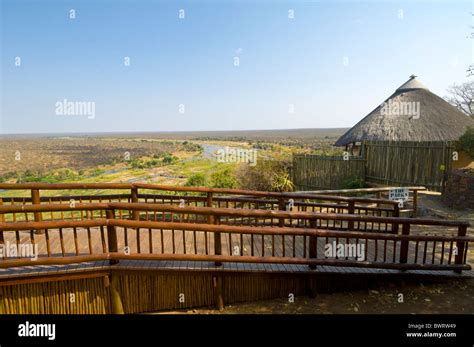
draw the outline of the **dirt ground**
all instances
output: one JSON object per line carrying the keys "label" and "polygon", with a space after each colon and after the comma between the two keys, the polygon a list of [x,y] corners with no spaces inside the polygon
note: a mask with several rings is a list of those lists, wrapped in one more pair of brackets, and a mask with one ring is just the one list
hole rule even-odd
{"label": "dirt ground", "polygon": [[168,314],[307,314],[447,314],[474,314],[474,277],[466,280],[448,280],[443,283],[429,283],[407,284],[405,286],[387,285],[380,286],[376,291],[375,289],[353,292],[346,292],[327,294],[318,294],[314,299],[306,296],[295,297],[293,304],[286,298],[272,300],[242,303],[231,305],[227,305],[222,312],[212,308],[205,308],[190,310],[162,312]]}

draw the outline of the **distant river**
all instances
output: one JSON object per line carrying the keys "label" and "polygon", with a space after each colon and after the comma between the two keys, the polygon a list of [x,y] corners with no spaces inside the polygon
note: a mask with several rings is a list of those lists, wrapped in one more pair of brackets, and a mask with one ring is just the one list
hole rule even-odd
{"label": "distant river", "polygon": [[220,150],[220,149],[224,150],[225,148],[225,146],[214,144],[200,144],[203,149],[203,158],[210,159],[214,159],[216,151]]}

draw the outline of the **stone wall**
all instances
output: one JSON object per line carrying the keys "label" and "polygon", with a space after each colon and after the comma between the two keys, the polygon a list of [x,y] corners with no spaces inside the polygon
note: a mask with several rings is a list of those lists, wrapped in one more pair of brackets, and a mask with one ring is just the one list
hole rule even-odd
{"label": "stone wall", "polygon": [[463,170],[459,169],[457,170],[452,170],[448,177],[447,183],[442,195],[442,199],[445,204],[450,207],[463,209],[467,208],[474,209],[474,172],[467,169]]}

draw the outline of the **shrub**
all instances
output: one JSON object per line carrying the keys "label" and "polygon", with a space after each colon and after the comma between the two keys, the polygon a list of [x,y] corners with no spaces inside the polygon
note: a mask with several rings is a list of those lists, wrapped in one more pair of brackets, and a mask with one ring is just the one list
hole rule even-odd
{"label": "shrub", "polygon": [[215,188],[235,188],[239,185],[234,175],[233,171],[229,168],[225,168],[220,170],[216,171],[211,174],[211,186]]}
{"label": "shrub", "polygon": [[196,186],[194,187],[203,186],[207,186],[207,177],[202,173],[194,173],[196,174],[192,174],[187,180],[185,184],[185,186]]}
{"label": "shrub", "polygon": [[166,154],[163,158],[163,160],[162,160],[164,164],[173,164],[177,162],[178,160],[179,159],[175,156],[171,154]]}
{"label": "shrub", "polygon": [[242,165],[237,172],[237,179],[240,185],[243,189],[269,191],[277,191],[281,192],[294,190],[294,185],[290,179],[289,170],[289,163],[284,161],[280,161],[258,160],[256,166]]}
{"label": "shrub", "polygon": [[162,163],[163,162],[156,158],[151,158],[153,159],[134,159],[128,162],[128,164],[131,168],[138,169],[153,168],[151,167],[161,166]]}
{"label": "shrub", "polygon": [[342,186],[341,189],[353,189],[366,188],[367,186],[363,178],[356,177],[353,177],[346,179],[342,182]]}
{"label": "shrub", "polygon": [[470,157],[470,158],[474,159],[474,127],[468,127],[468,128],[464,134],[460,137],[456,144],[456,147],[461,150],[465,151]]}

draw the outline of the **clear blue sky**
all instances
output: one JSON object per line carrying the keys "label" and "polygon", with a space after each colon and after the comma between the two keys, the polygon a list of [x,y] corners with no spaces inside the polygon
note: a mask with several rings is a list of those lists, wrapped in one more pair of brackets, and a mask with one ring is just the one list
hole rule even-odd
{"label": "clear blue sky", "polygon": [[[473,62],[471,32],[471,1],[402,2],[260,1],[35,1],[1,0],[1,104],[0,133],[225,130],[342,127],[350,127],[386,98],[413,73],[434,92],[443,97],[449,84],[466,82],[466,68]],[[64,99],[95,102],[95,117],[55,115],[55,103]],[[185,9],[185,20],[178,19],[179,9]],[[76,19],[69,19],[69,9],[76,10]],[[132,64],[128,68],[122,63],[127,55]],[[289,9],[294,9],[294,19],[287,18]],[[240,57],[240,66],[234,66],[234,56]],[[15,57],[21,57],[21,66],[15,66]],[[179,104],[185,104],[185,114],[179,112]],[[294,114],[288,112],[289,104],[294,104]],[[403,10],[403,18],[399,19],[399,10]],[[348,57],[348,65],[344,66],[344,57]]]}

